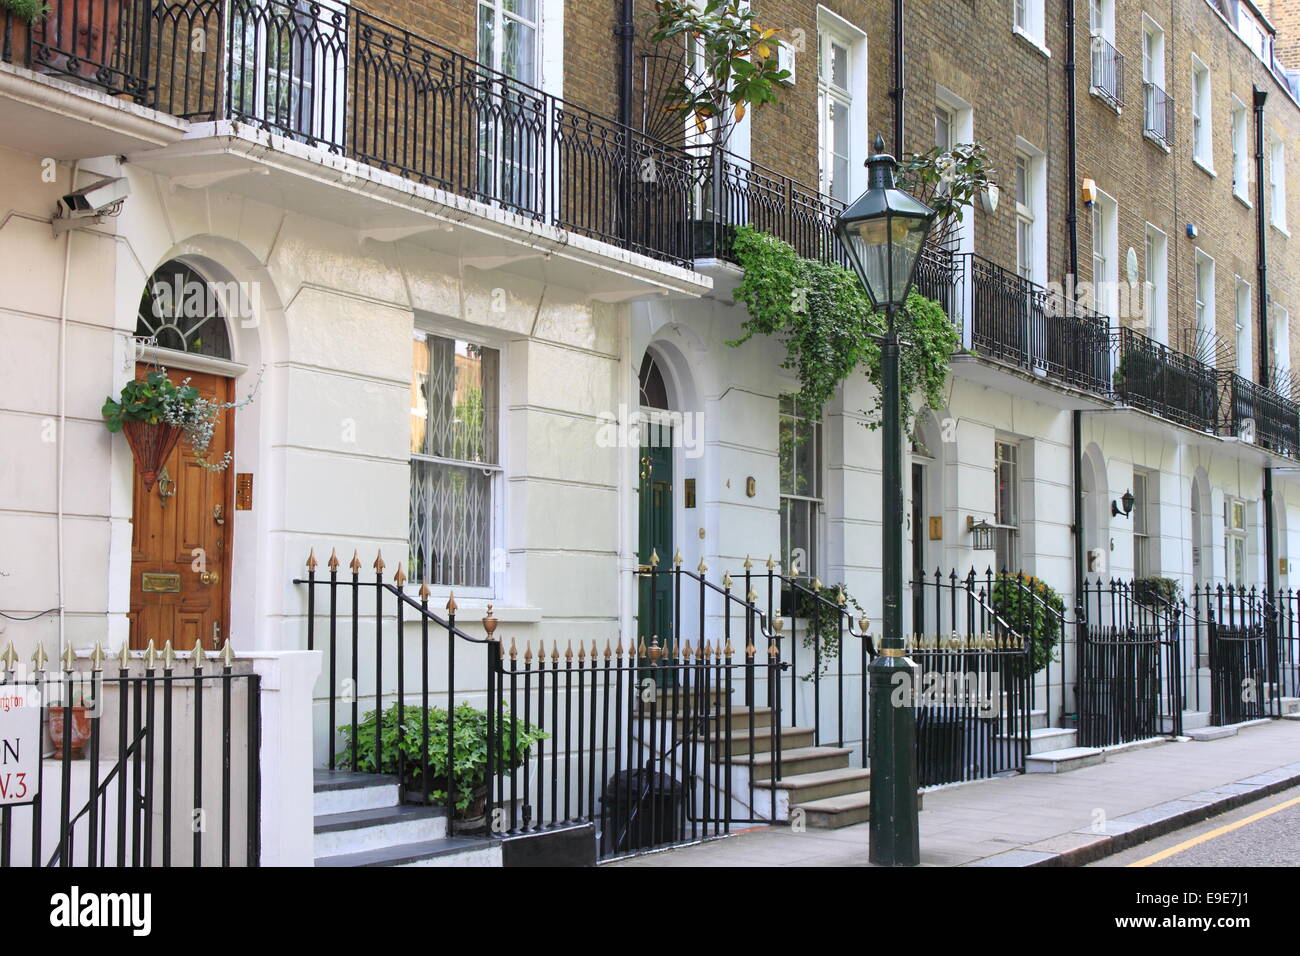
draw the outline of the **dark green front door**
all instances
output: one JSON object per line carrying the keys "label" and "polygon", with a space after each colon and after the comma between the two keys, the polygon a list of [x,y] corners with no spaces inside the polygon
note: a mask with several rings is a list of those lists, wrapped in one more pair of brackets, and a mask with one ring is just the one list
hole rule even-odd
{"label": "dark green front door", "polygon": [[648,574],[652,553],[659,557],[657,571],[666,572],[671,568],[674,551],[673,528],[673,461],[670,428],[655,429],[657,445],[640,447],[638,462],[640,479],[639,494],[639,537],[638,562],[642,570],[638,577],[638,639],[648,647],[657,635],[659,647],[669,647],[673,632],[673,610],[671,573]]}

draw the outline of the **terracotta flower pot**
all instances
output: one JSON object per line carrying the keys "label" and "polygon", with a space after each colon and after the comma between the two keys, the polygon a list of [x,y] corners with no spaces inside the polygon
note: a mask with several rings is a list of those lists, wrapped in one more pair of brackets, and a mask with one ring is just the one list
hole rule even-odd
{"label": "terracotta flower pot", "polygon": [[[80,758],[91,733],[91,720],[87,707],[78,705],[71,708],[73,715],[71,734],[71,755],[74,760]],[[55,759],[62,759],[65,729],[65,707],[52,705],[49,709],[48,729],[54,748]]]}
{"label": "terracotta flower pot", "polygon": [[138,421],[128,421],[122,423],[122,430],[129,444],[146,491],[151,490],[163,465],[181,437],[183,431],[180,427],[164,423],[154,424]]}
{"label": "terracotta flower pot", "polygon": [[40,59],[40,67],[93,80],[100,71],[114,63],[124,0],[59,0],[45,17],[34,22],[32,28],[34,59]]}
{"label": "terracotta flower pot", "polygon": [[10,12],[0,17],[0,58],[24,67],[28,65],[28,43],[30,32],[30,24]]}

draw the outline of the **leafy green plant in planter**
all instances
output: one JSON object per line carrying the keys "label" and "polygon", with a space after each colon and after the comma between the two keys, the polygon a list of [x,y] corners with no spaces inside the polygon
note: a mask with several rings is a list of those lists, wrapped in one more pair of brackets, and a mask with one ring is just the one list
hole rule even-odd
{"label": "leafy green plant in planter", "polygon": [[1181,588],[1178,582],[1173,578],[1157,576],[1146,577],[1133,581],[1133,596],[1138,603],[1152,607],[1160,607],[1166,604],[1172,604],[1179,600],[1181,593]]}
{"label": "leafy green plant in planter", "polygon": [[[874,429],[880,425],[881,363],[877,337],[885,331],[885,316],[875,310],[855,275],[839,265],[800,257],[789,244],[750,227],[738,227],[732,249],[745,272],[735,296],[748,308],[742,337],[727,344],[737,347],[759,334],[775,336],[788,352],[782,367],[795,370],[801,382],[797,400],[805,415],[817,419],[843,381],[859,367],[876,388],[876,410],[867,426]],[[904,428],[915,413],[911,398],[918,393],[931,407],[943,407],[950,356],[960,343],[960,333],[937,303],[913,291],[897,320],[898,332],[908,346],[902,350],[900,374]]]}
{"label": "leafy green plant in planter", "polygon": [[44,0],[0,0],[0,11],[7,11],[23,22],[30,23],[48,13],[48,6]]}
{"label": "leafy green plant in planter", "polygon": [[1005,574],[999,574],[994,583],[991,598],[992,606],[1016,633],[1026,638],[1029,644],[1029,675],[1037,674],[1055,660],[1054,649],[1060,637],[1059,622],[1064,610],[1064,601],[1053,588],[1036,577]]}
{"label": "leafy green plant in planter", "polygon": [[[382,765],[377,765],[375,749],[376,712],[371,710],[357,726],[355,741],[350,724],[339,728],[345,739],[336,761],[338,768],[351,768],[354,748],[360,772],[394,774],[399,772],[399,755],[404,757],[405,783],[409,792],[422,792],[424,783],[421,777],[425,709],[408,705],[403,708],[400,723],[398,706],[395,702],[384,712],[381,733],[383,752]],[[486,778],[488,751],[488,714],[462,702],[455,709],[453,772],[456,790],[456,809],[460,817],[471,817],[480,811],[488,783]],[[492,764],[499,773],[523,766],[533,745],[550,737],[544,731],[504,713],[497,732],[497,751]],[[447,712],[434,706],[428,710],[428,763],[430,800],[436,803],[446,802],[448,785]],[[518,758],[511,763],[512,749]],[[511,740],[517,734],[517,744]]]}
{"label": "leafy green plant in planter", "polygon": [[205,459],[220,411],[239,408],[252,402],[261,382],[261,374],[247,398],[241,402],[220,403],[203,398],[187,377],[178,384],[170,379],[165,368],[159,368],[125,384],[117,398],[108,397],[100,410],[107,428],[111,433],[123,432],[131,447],[147,491],[151,488],[159,470],[178,441],[184,438],[193,448],[197,463],[210,470],[219,471],[230,465],[233,456],[227,451],[220,462],[210,463]]}
{"label": "leafy green plant in planter", "polygon": [[838,601],[842,593],[845,599],[844,608],[852,607],[857,614],[851,615],[856,618],[864,614],[864,609],[848,592],[843,584],[818,587],[817,593],[823,600],[819,601],[803,590],[791,589],[792,616],[805,621],[800,643],[811,656],[820,650],[820,668],[816,669],[816,657],[814,661],[814,669],[801,676],[800,680],[809,681],[826,673],[831,663],[839,658],[841,637],[838,621],[842,615]]}

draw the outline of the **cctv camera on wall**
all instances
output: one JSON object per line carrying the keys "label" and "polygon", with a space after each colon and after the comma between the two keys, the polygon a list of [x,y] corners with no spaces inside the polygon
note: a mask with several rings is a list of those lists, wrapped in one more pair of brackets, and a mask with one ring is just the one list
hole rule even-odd
{"label": "cctv camera on wall", "polygon": [[81,221],[102,222],[104,216],[116,215],[130,191],[127,179],[123,177],[102,179],[90,185],[60,197],[53,221],[53,229],[55,237]]}

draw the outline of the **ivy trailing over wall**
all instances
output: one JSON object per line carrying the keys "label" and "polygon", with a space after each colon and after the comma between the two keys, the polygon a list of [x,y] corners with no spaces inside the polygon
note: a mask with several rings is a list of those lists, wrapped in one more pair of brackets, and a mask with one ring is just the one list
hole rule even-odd
{"label": "ivy trailing over wall", "polygon": [[[735,296],[746,305],[749,314],[742,337],[727,344],[739,347],[759,333],[780,339],[788,355],[782,366],[797,372],[800,383],[799,404],[816,418],[849,375],[860,368],[877,389],[877,404],[868,426],[875,429],[880,423],[881,362],[879,345],[873,337],[885,332],[885,316],[874,309],[855,275],[839,265],[800,257],[788,243],[744,225],[736,229],[732,252],[745,273]],[[904,343],[900,365],[904,428],[916,413],[911,400],[917,393],[931,407],[942,407],[950,357],[959,344],[960,334],[938,303],[912,291],[904,310],[897,315],[896,328]]]}

